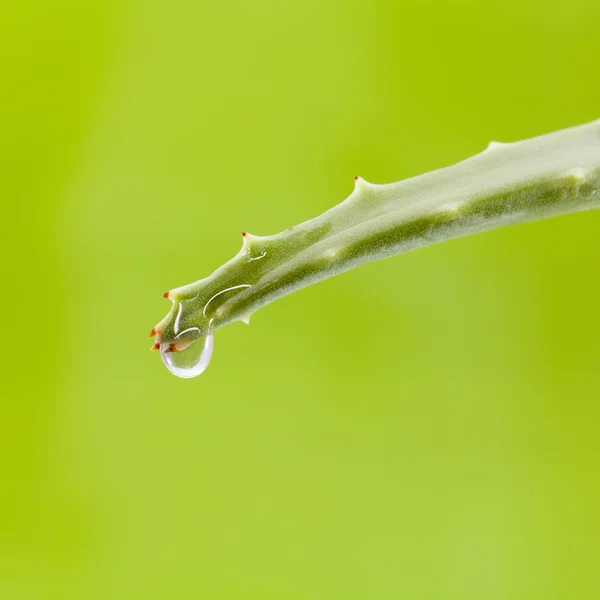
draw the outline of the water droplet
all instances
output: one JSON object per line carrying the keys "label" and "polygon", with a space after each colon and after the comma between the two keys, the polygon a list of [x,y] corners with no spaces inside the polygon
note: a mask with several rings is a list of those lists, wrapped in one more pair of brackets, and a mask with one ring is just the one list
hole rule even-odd
{"label": "water droplet", "polygon": [[268,254],[266,253],[268,252],[264,251],[259,254],[254,256],[253,256],[250,254],[248,254],[247,258],[247,262],[250,262],[262,259],[263,258]]}
{"label": "water droplet", "polygon": [[194,341],[188,346],[181,351],[164,353],[171,344],[163,344],[161,347],[161,356],[164,364],[171,373],[181,378],[192,378],[201,374],[209,365],[212,355],[214,343],[214,335],[211,333]]}

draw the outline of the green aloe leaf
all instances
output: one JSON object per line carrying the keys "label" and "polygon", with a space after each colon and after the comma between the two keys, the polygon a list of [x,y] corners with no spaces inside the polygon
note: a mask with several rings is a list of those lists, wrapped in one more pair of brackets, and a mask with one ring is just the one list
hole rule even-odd
{"label": "green aloe leaf", "polygon": [[508,144],[493,142],[482,152],[455,165],[392,184],[372,184],[359,177],[355,177],[355,189],[346,200],[319,216],[275,235],[262,237],[244,233],[242,247],[238,254],[205,279],[171,290],[163,295],[173,301],[170,312],[151,332],[167,366],[176,374],[183,377],[195,376],[204,370],[210,361],[214,331],[234,321],[247,321],[256,310],[289,293],[365,263],[436,243],[509,225],[600,207],[600,119],[593,122],[524,141]]}

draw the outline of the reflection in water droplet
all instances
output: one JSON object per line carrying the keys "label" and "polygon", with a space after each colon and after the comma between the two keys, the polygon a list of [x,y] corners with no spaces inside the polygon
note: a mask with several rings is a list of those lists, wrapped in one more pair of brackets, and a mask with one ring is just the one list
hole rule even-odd
{"label": "reflection in water droplet", "polygon": [[171,373],[181,378],[192,378],[201,374],[209,365],[212,355],[214,343],[214,336],[212,333],[194,341],[182,351],[165,353],[164,351],[170,346],[164,343],[161,347],[161,356],[164,364]]}

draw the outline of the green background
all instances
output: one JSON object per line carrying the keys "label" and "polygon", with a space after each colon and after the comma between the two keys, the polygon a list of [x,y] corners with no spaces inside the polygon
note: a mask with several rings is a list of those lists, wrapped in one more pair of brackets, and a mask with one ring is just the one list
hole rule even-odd
{"label": "green background", "polygon": [[127,0],[100,2],[1,0],[0,5],[0,166],[3,334],[0,433],[0,599],[392,600],[590,599],[599,597],[600,519],[600,312],[600,213],[583,213],[458,240],[369,265],[291,295],[256,313],[249,328],[239,322],[218,332],[212,365],[201,377],[186,382],[171,376],[149,349],[148,331],[170,307],[160,293],[205,276],[239,250],[242,230],[265,236],[317,215],[351,193],[355,173],[377,183],[394,181],[458,161],[483,149],[491,139],[510,142],[600,117],[600,3],[593,1],[392,2]]}

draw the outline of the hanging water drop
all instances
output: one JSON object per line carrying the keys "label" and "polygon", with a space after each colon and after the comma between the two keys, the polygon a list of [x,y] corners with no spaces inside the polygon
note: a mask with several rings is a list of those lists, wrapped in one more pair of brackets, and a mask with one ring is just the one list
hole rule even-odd
{"label": "hanging water drop", "polygon": [[193,378],[203,373],[210,363],[212,355],[214,343],[214,335],[210,333],[207,335],[199,338],[181,350],[173,352],[167,352],[171,345],[169,344],[162,344],[160,349],[163,362],[170,372],[180,378]]}

